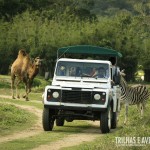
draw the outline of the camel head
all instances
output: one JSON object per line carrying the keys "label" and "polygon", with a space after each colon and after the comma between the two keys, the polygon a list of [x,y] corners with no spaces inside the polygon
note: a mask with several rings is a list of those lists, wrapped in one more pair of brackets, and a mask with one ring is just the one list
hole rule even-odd
{"label": "camel head", "polygon": [[41,66],[41,62],[44,61],[38,57],[37,56],[34,60],[34,65],[37,67],[35,68],[39,68]]}

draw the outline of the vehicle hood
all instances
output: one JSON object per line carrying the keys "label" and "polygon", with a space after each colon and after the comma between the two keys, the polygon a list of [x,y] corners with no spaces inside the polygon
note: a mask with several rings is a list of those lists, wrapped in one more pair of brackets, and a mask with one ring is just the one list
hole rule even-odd
{"label": "vehicle hood", "polygon": [[107,90],[110,86],[107,81],[107,80],[100,81],[92,80],[94,81],[90,80],[78,80],[74,81],[76,80],[71,81],[67,80],[56,80],[58,81],[54,81],[53,80],[52,85],[57,86],[64,87],[68,88],[66,87],[79,88],[107,88]]}

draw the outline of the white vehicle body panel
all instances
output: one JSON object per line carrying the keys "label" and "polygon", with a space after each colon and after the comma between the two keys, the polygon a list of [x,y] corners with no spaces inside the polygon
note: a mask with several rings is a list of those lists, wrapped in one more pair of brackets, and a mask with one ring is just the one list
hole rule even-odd
{"label": "white vehicle body panel", "polygon": [[[50,85],[46,86],[44,94],[44,99],[43,101],[44,105],[55,106],[79,107],[86,108],[107,108],[110,99],[113,100],[113,111],[115,112],[119,110],[120,109],[120,105],[119,98],[121,93],[120,88],[119,86],[113,86],[113,89],[111,83],[112,81],[111,76],[110,74],[108,78],[99,78],[83,77],[59,76],[58,77],[56,73],[57,69],[57,66],[59,62],[66,62],[70,63],[74,62],[87,63],[95,63],[107,64],[109,67],[109,72],[111,72],[111,64],[109,61],[99,60],[90,60],[72,59],[62,58],[57,61],[54,75],[52,83],[52,85]],[[106,93],[106,100],[104,104],[83,104],[63,102],[59,101],[57,102],[52,101],[47,101],[47,91],[48,89],[59,90],[65,90],[70,91],[74,89],[74,88],[78,88],[82,91],[102,92],[104,92]]]}

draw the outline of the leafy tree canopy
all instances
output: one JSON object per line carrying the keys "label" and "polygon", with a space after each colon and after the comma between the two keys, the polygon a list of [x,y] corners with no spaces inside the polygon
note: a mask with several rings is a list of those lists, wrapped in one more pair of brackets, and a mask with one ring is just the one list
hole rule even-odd
{"label": "leafy tree canopy", "polygon": [[[150,0],[101,0],[8,0],[0,0],[0,57],[5,58],[0,60],[0,73],[4,74],[8,72],[10,64],[14,61],[20,48],[25,48],[30,53],[31,57],[39,56],[45,59],[46,66],[52,66],[56,58],[56,49],[62,47],[71,45],[88,44],[106,47],[115,49],[123,53],[123,57],[121,67],[126,68],[131,79],[138,64],[143,65],[144,69],[149,68],[150,58],[150,9]],[[130,76],[130,68],[132,68],[133,72]]]}

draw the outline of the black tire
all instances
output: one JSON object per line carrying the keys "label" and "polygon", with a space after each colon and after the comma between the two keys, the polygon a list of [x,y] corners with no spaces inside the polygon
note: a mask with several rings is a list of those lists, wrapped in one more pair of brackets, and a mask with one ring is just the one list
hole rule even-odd
{"label": "black tire", "polygon": [[115,129],[117,126],[117,112],[112,112],[111,125],[111,129]]}
{"label": "black tire", "polygon": [[64,122],[64,118],[57,118],[56,121],[56,126],[63,126],[65,121]]}
{"label": "black tire", "polygon": [[105,112],[101,112],[100,126],[100,128],[102,133],[109,133],[110,132],[111,124],[111,117],[112,119],[111,115],[112,117],[112,112],[111,107],[108,107],[106,111]]}
{"label": "black tire", "polygon": [[44,108],[43,110],[43,114],[42,119],[43,127],[44,131],[52,131],[54,124],[53,112],[48,109],[49,108]]}

